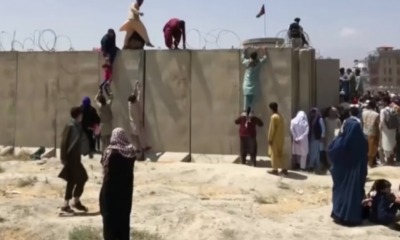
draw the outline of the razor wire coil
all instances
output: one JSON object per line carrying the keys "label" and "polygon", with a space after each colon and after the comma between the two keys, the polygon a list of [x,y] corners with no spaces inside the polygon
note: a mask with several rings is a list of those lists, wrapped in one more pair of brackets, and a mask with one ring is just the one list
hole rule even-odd
{"label": "razor wire coil", "polygon": [[58,35],[55,30],[51,29],[45,29],[41,30],[36,30],[32,33],[30,37],[26,37],[20,41],[17,37],[17,32],[13,31],[12,33],[4,31],[0,31],[0,51],[26,51],[31,52],[36,51],[53,52],[62,50],[64,49],[59,49],[60,40],[66,41],[69,46],[68,48],[64,50],[70,51],[74,51],[73,45],[71,40],[68,36],[64,35]]}
{"label": "razor wire coil", "polygon": [[[214,29],[207,32],[203,32],[198,29],[193,28],[187,31],[187,38],[192,34],[197,34],[198,38],[198,49],[206,49],[210,47],[213,48],[219,48],[217,49],[228,48],[222,46],[223,44],[224,37],[227,35],[233,36],[237,41],[237,45],[235,44],[230,47],[235,48],[240,48],[242,44],[242,42],[240,36],[235,32],[231,30],[227,29]],[[186,42],[188,48],[196,48],[193,43]]]}

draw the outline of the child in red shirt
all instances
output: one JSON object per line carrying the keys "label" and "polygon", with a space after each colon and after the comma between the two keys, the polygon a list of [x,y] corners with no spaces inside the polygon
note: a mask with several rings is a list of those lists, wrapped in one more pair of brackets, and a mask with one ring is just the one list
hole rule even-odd
{"label": "child in red shirt", "polygon": [[104,80],[99,86],[102,93],[104,96],[104,91],[109,97],[111,93],[110,86],[112,74],[112,66],[108,57],[106,59],[105,57],[105,62],[102,66],[102,67],[104,70]]}
{"label": "child in red shirt", "polygon": [[251,162],[253,166],[256,166],[257,147],[256,132],[256,127],[262,127],[263,125],[262,120],[252,114],[251,108],[249,107],[246,112],[244,112],[235,120],[235,124],[240,125],[239,129],[240,141],[240,155],[242,164],[246,164],[246,159],[247,155],[250,155]]}

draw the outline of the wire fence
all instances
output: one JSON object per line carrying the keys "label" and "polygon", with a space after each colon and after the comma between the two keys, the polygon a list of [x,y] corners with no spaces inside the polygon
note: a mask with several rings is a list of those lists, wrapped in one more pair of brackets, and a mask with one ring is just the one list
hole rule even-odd
{"label": "wire fence", "polygon": [[191,29],[186,32],[187,38],[186,44],[188,48],[197,49],[223,49],[236,48],[240,48],[242,44],[242,41],[239,35],[235,32],[231,30],[227,29],[214,29],[207,32],[203,32],[198,29]]}
{"label": "wire fence", "polygon": [[[0,31],[0,51],[44,51],[48,52],[61,51],[74,51],[73,45],[71,40],[68,36],[64,35],[60,35],[56,33],[53,29],[44,29],[42,30],[36,30],[32,33],[30,37],[20,38],[17,37],[17,32],[15,31],[12,32]],[[60,43],[64,43],[67,47],[61,47]]]}

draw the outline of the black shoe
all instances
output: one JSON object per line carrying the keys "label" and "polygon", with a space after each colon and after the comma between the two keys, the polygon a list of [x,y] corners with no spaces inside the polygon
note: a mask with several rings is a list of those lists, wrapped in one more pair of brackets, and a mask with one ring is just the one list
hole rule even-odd
{"label": "black shoe", "polygon": [[79,201],[80,202],[75,202],[73,205],[74,208],[80,211],[87,212],[88,212],[88,208],[85,206]]}
{"label": "black shoe", "polygon": [[61,211],[67,213],[74,213],[73,209],[68,205],[66,206],[61,207]]}

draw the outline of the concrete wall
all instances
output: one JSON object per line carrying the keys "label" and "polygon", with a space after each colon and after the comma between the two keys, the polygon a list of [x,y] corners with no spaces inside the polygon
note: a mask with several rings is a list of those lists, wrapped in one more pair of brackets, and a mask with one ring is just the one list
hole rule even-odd
{"label": "concrete wall", "polygon": [[338,59],[315,59],[316,71],[316,89],[319,89],[316,92],[316,107],[321,108],[325,108],[330,106],[339,104],[339,73],[340,63]]}
{"label": "concrete wall", "polygon": [[148,140],[151,144],[153,149],[157,151],[190,152],[190,105],[191,55],[189,51],[166,51],[150,51],[146,52],[145,101],[145,123],[147,131]]}
{"label": "concrete wall", "polygon": [[[112,87],[115,98],[113,103],[114,127],[120,126],[130,131],[127,98],[132,91],[136,81],[140,81],[143,88],[141,101],[145,114],[144,122],[150,145],[157,151],[168,151],[210,154],[237,154],[239,149],[238,127],[233,122],[242,109],[242,89],[241,85],[245,68],[240,64],[240,54],[239,50],[187,51],[126,51],[120,52],[115,64]],[[53,147],[59,145],[59,138],[65,124],[69,119],[69,109],[73,106],[79,105],[84,96],[94,96],[102,79],[101,65],[103,60],[99,53],[89,52],[69,52],[47,53],[43,52],[21,53],[10,53],[0,52],[0,72],[3,78],[2,96],[3,100],[0,104],[0,110],[7,115],[0,118],[1,144],[5,145]],[[286,121],[287,131],[286,142],[287,154],[290,149],[289,121],[298,108],[299,98],[299,72],[304,72],[304,65],[299,63],[300,56],[289,48],[285,49],[271,48],[268,52],[268,60],[261,73],[261,92],[254,112],[264,121],[265,126],[258,131],[259,155],[267,155],[267,137],[270,114],[268,104],[273,101],[278,102],[280,110]],[[336,65],[327,65],[323,71],[337,71]]]}
{"label": "concrete wall", "polygon": [[0,145],[14,145],[15,141],[15,124],[16,108],[17,66],[17,53],[13,52],[6,52],[4,53],[0,53],[0,74],[2,83],[0,89],[0,94],[1,98],[0,105],[0,111],[1,115],[0,120]]}
{"label": "concrete wall", "polygon": [[[294,50],[287,48],[282,49],[278,48],[272,48],[267,50],[268,58],[264,68],[261,69],[260,81],[261,94],[257,95],[255,109],[255,115],[261,118],[264,123],[264,127],[259,129],[257,138],[258,144],[258,154],[265,157],[268,153],[268,131],[271,113],[269,109],[269,103],[273,102],[277,102],[279,106],[279,111],[285,119],[286,131],[286,139],[285,143],[286,153],[290,153],[291,143],[291,139],[289,129],[289,124],[293,114],[293,107],[295,103],[297,89],[293,89],[293,87],[298,85],[294,82],[298,79],[294,76],[298,75],[298,67],[296,67],[298,58],[294,53]],[[245,67],[242,65],[240,81],[242,84]],[[286,159],[289,160],[291,154],[287,154]],[[243,106],[243,99],[241,102],[241,106]],[[240,88],[241,94],[242,97],[242,88]]]}
{"label": "concrete wall", "polygon": [[191,136],[191,153],[198,153],[223,154],[239,154],[239,148],[238,127],[233,123],[240,112],[240,94],[239,79],[241,79],[240,68],[240,53],[236,50],[222,50],[217,52],[207,51],[198,51],[192,52],[191,77]]}
{"label": "concrete wall", "polygon": [[316,90],[314,86],[315,84],[315,70],[314,66],[315,62],[315,49],[302,49],[295,52],[299,54],[299,88],[298,93],[299,91],[298,98],[299,96],[298,108],[307,112],[313,107],[315,106],[315,92]]}
{"label": "concrete wall", "polygon": [[[114,73],[112,79],[112,84],[111,84],[114,97],[112,108],[114,118],[113,123],[114,127],[122,127],[127,130],[130,130],[128,110],[128,102],[127,100],[130,94],[133,92],[136,82],[139,81],[141,87],[143,89],[144,83],[144,51],[139,51],[128,50],[124,51],[121,51],[116,59],[114,67]],[[145,90],[141,89],[141,91],[139,102],[140,106],[144,109],[144,91]],[[143,116],[141,116],[142,121],[143,123]],[[102,63],[102,58],[100,63]]]}

